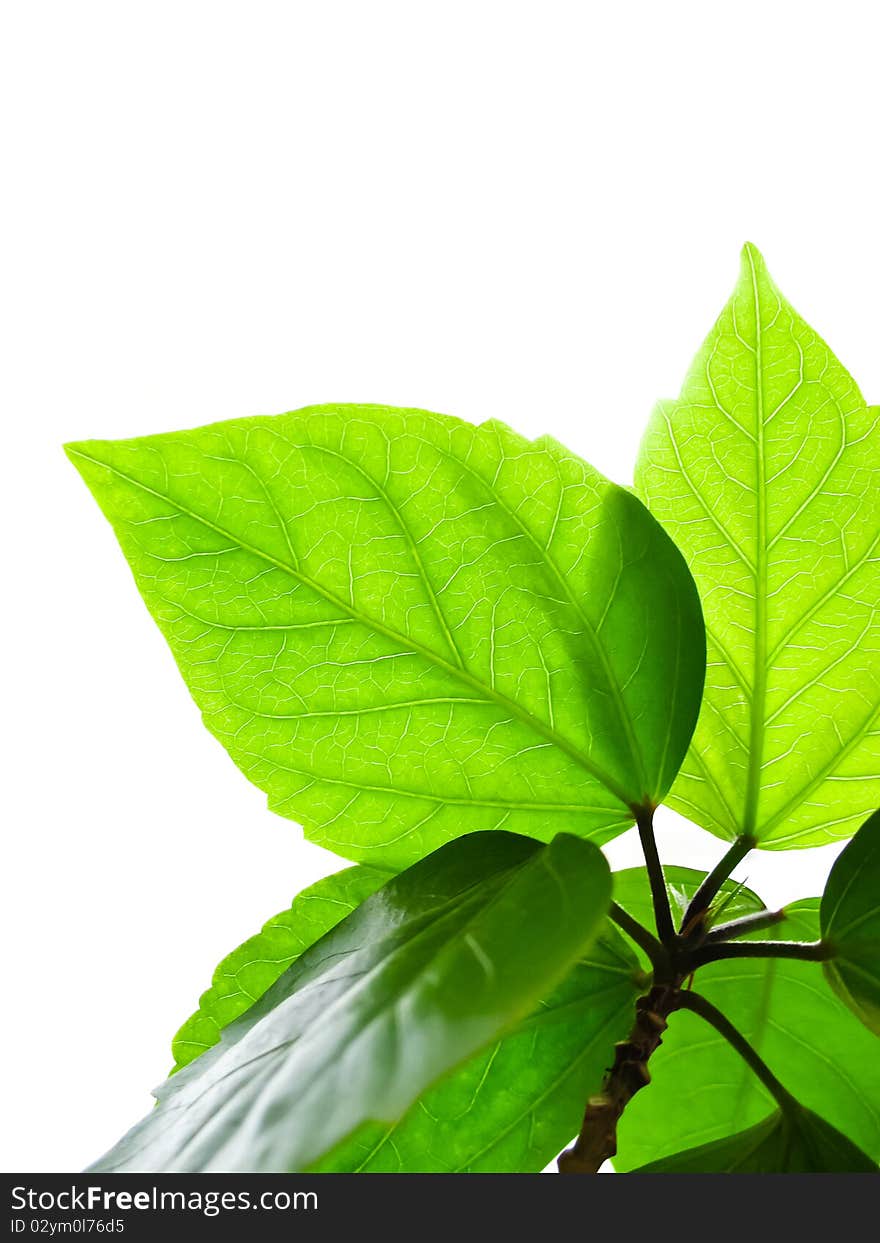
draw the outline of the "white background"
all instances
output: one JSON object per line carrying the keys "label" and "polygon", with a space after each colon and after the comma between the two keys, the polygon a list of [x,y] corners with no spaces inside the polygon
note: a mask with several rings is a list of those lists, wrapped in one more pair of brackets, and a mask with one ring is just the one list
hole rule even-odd
{"label": "white background", "polygon": [[[109,528],[59,447],[70,438],[129,436],[336,399],[417,405],[474,419],[501,418],[528,435],[550,431],[620,482],[628,481],[642,427],[656,397],[671,395],[734,282],[741,242],[757,242],[781,286],[855,374],[870,400],[880,400],[880,239],[878,235],[878,9],[875,4],[751,3],[407,3],[6,1],[0,42],[2,115],[3,648],[3,1063],[1,1169],[81,1169],[149,1108],[148,1090],[167,1072],[169,1036],[192,1009],[219,958],[337,861],[272,814],[207,733],[135,588]],[[820,888],[834,851],[769,854],[747,862],[750,881],[773,903]],[[714,862],[720,845],[665,815],[660,844],[668,861]],[[609,851],[614,861],[635,862],[630,834]]]}

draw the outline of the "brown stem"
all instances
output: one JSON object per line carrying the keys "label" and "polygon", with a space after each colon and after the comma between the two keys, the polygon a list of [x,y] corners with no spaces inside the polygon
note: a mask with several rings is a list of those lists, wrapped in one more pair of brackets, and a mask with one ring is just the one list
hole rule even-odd
{"label": "brown stem", "polygon": [[560,1156],[557,1165],[560,1173],[597,1173],[603,1162],[617,1154],[616,1132],[619,1119],[634,1094],[651,1081],[647,1062],[660,1043],[667,1026],[667,1016],[679,1007],[681,993],[676,985],[658,985],[636,1002],[636,1018],[628,1039],[616,1045],[614,1063],[606,1073],[600,1093],[588,1100],[581,1131],[573,1146]]}

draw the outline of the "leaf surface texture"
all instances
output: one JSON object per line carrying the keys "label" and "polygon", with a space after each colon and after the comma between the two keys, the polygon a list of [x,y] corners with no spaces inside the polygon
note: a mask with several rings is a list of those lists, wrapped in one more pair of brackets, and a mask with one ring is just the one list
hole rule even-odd
{"label": "leaf surface texture", "polygon": [[763,847],[811,846],[850,836],[876,804],[880,766],[880,410],[867,407],[855,383],[830,350],[781,295],[755,248],[745,247],[738,286],[694,362],[678,400],[659,404],[646,433],[636,470],[636,489],[685,554],[700,591],[707,629],[707,673],[704,703],[691,748],[667,802],[692,820],[720,836],[755,835]]}
{"label": "leaf surface texture", "polygon": [[72,444],[67,451],[112,523],[144,596],[210,729],[278,813],[300,820],[310,838],[348,857],[395,871],[463,832],[500,828],[548,840],[561,830],[604,841],[632,823],[631,804],[660,801],[678,769],[698,713],[705,661],[700,603],[682,557],[637,499],[548,438],[530,443],[496,422],[477,426],[420,411],[340,406],[231,422],[141,440]]}

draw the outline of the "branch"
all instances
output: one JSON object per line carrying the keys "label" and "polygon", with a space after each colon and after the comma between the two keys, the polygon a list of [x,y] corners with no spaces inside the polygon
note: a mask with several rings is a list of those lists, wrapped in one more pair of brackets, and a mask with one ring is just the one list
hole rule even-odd
{"label": "branch", "polygon": [[798,1107],[797,1101],[780,1082],[753,1047],[725,1015],[701,995],[690,992],[683,992],[679,1000],[679,1008],[690,1010],[701,1017],[718,1031],[740,1055],[772,1096],[782,1110],[788,1112]]}
{"label": "branch", "polygon": [[609,912],[609,918],[621,928],[648,956],[656,972],[663,974],[668,973],[670,968],[670,959],[667,950],[652,933],[616,903],[612,902]]}
{"label": "branch", "polygon": [[726,941],[779,924],[786,918],[784,909],[773,911],[765,910],[753,913],[716,926],[707,933],[704,944],[709,944]]}
{"label": "branch", "polygon": [[694,895],[682,919],[681,932],[684,933],[707,909],[724,882],[738,864],[756,845],[756,839],[749,835],[741,835],[732,844],[729,849],[703,881]]}
{"label": "branch", "polygon": [[600,1093],[588,1100],[581,1131],[573,1147],[560,1155],[557,1165],[560,1173],[597,1173],[603,1162],[616,1154],[616,1129],[619,1119],[632,1096],[651,1081],[646,1062],[660,1043],[667,1026],[666,1018],[680,1003],[681,995],[676,987],[658,985],[636,1002],[636,1018],[628,1039],[615,1045],[615,1062],[606,1074]]}
{"label": "branch", "polygon": [[724,959],[751,958],[785,958],[821,962],[833,957],[833,951],[827,942],[751,941],[749,942],[723,942],[703,945],[692,951],[687,957],[688,967],[693,970],[712,962]]}
{"label": "branch", "polygon": [[657,931],[660,941],[667,947],[675,946],[677,940],[671,913],[668,894],[653,829],[653,808],[638,807],[634,809],[636,821],[650,883]]}

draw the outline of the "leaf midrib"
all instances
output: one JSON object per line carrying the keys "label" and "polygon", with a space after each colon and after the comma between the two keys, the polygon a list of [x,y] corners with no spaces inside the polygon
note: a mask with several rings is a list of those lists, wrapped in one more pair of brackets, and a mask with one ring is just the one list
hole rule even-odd
{"label": "leaf midrib", "polygon": [[767,688],[767,512],[763,373],[763,350],[761,304],[754,258],[751,247],[746,248],[750,268],[755,315],[756,436],[756,518],[757,524],[755,562],[754,654],[749,755],[743,816],[742,834],[754,836],[757,825],[765,732],[764,720]]}
{"label": "leaf midrib", "polygon": [[631,803],[630,797],[618,782],[575,746],[514,701],[484,683],[464,669],[446,660],[408,635],[403,634],[368,616],[300,570],[287,564],[261,549],[242,540],[240,536],[215,523],[118,468],[70,445],[69,452],[109,472],[133,486],[171,506],[179,512],[227,539],[233,540],[242,550],[262,559],[301,583],[366,627],[383,634],[391,640],[408,644],[428,661],[503,708],[561,750],[598,781],[628,809]]}

